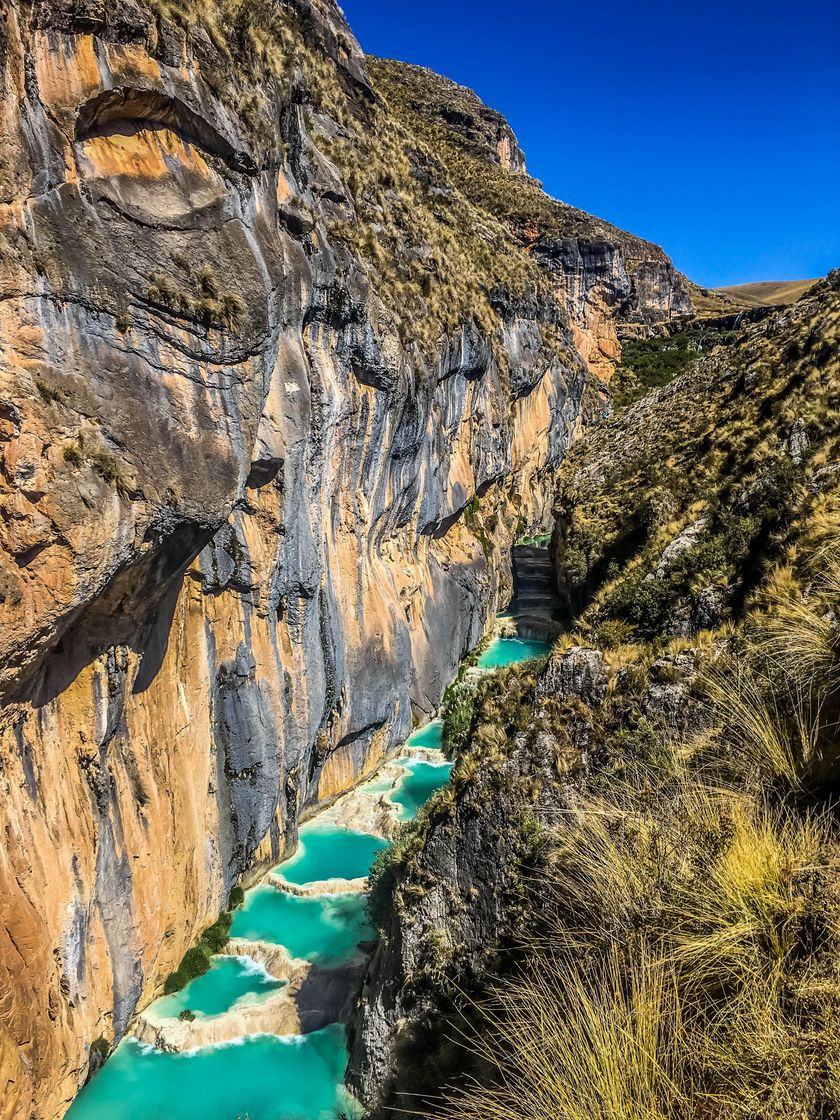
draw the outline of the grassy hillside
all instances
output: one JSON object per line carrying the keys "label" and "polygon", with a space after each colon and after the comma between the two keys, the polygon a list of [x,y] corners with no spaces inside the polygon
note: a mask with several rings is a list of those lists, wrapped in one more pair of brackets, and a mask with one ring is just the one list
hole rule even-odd
{"label": "grassy hillside", "polygon": [[820,281],[812,279],[793,281],[770,281],[717,288],[717,292],[745,307],[786,306],[794,302],[816,285]]}
{"label": "grassy hillside", "polygon": [[480,121],[488,110],[473,92],[423,68],[391,60],[369,59],[369,72],[378,92],[384,97],[393,113],[407,129],[424,140],[448,169],[456,186],[473,202],[505,223],[526,244],[541,235],[563,238],[577,237],[603,240],[621,246],[630,261],[645,259],[668,260],[663,250],[596,217],[547,195],[538,181],[518,170],[507,169],[499,164],[496,150],[489,146],[480,128],[465,126],[465,121]]}
{"label": "grassy hillside", "polygon": [[[835,273],[792,310],[761,322],[726,349],[717,350],[585,438],[563,469],[558,553],[575,620],[546,663],[512,668],[450,698],[443,735],[456,757],[451,798],[429,812],[427,848],[417,834],[397,886],[398,898],[425,889],[445,835],[458,845],[474,786],[499,791],[529,857],[509,878],[504,937],[487,948],[485,974],[465,976],[456,950],[440,956],[434,981],[451,1028],[428,1026],[431,1068],[444,1067],[442,1098],[417,1108],[418,1115],[454,1120],[534,1120],[826,1120],[840,1115],[840,832],[835,804],[840,771],[840,273]],[[496,865],[512,844],[507,832],[479,857]],[[459,1062],[432,1040],[453,1037],[463,1054]],[[442,915],[439,944],[448,944]]]}
{"label": "grassy hillside", "polygon": [[646,639],[660,633],[681,634],[743,617],[773,569],[792,555],[813,553],[836,526],[840,485],[840,378],[838,374],[838,336],[840,332],[840,273],[833,274],[787,312],[748,328],[738,341],[712,351],[666,387],[658,389],[595,430],[575,448],[561,476],[559,551],[563,577],[579,625],[603,640]]}

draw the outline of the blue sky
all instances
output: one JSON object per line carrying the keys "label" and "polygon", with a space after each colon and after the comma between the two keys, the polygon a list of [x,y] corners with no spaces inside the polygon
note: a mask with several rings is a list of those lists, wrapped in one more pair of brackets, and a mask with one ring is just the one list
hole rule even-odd
{"label": "blue sky", "polygon": [[815,277],[840,264],[840,2],[836,0],[735,0],[688,4],[650,0],[622,3],[617,0],[519,0],[341,0],[350,25],[367,52],[426,65],[470,87],[510,120],[526,153],[530,170],[551,194],[661,244],[683,271],[708,286],[772,279]]}

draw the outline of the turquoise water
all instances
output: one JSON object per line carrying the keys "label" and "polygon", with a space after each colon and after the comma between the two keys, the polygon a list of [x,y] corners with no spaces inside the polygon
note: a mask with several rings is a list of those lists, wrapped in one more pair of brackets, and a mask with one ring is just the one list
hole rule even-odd
{"label": "turquoise water", "polygon": [[400,806],[400,820],[412,820],[419,810],[431,797],[436,791],[448,782],[453,767],[452,763],[431,763],[418,758],[411,760],[401,760],[409,772],[391,795],[391,800]]}
{"label": "turquoise water", "polygon": [[322,964],[336,964],[351,958],[359,941],[373,939],[374,931],[366,917],[366,899],[363,894],[325,895],[298,897],[278,890],[270,886],[260,886],[248,892],[245,904],[234,914],[231,937],[262,940],[285,946],[293,956]]}
{"label": "turquoise water", "polygon": [[318,827],[316,823],[303,826],[300,831],[300,843],[295,855],[281,865],[277,870],[288,882],[299,885],[333,878],[352,879],[367,876],[376,854],[387,846],[387,841],[377,836],[330,827]]}
{"label": "turquoise water", "polygon": [[502,667],[522,661],[547,655],[551,648],[550,643],[536,640],[525,640],[517,638],[495,638],[484,653],[479,657],[478,668],[488,670]]}
{"label": "turquoise water", "polygon": [[[338,1024],[302,1037],[250,1036],[233,1044],[207,1047],[184,1054],[168,1054],[126,1039],[78,1097],[66,1117],[72,1120],[335,1120],[338,1109],[350,1117],[359,1113],[342,1084],[347,1061],[345,1030]],[[357,893],[296,897],[266,885],[247,891],[244,905],[234,913],[231,936],[284,945],[292,955],[326,967],[350,960],[360,941],[372,940],[376,933],[367,918],[365,895]],[[331,878],[354,878],[366,875],[377,852],[388,845],[381,838],[312,823],[301,829],[301,847],[278,871],[290,882],[299,884]],[[154,1012],[161,1017],[177,1017],[186,1007],[199,1015],[214,1016],[243,1001],[259,1000],[283,985],[246,958],[215,957],[210,971],[173,995],[156,1002]],[[403,820],[411,819],[426,800],[449,779],[451,764],[434,764],[420,758],[402,760],[407,772],[397,783],[391,778],[376,779],[365,787],[372,792],[390,792]],[[496,664],[506,664],[544,651],[543,643],[499,643],[508,655]],[[441,738],[441,721],[434,721],[411,736],[409,746],[439,748]]]}
{"label": "turquoise water", "polygon": [[346,1105],[346,1095],[341,1086],[347,1061],[345,1028],[335,1025],[302,1037],[255,1036],[235,1044],[206,1048],[186,1054],[168,1054],[126,1039],[70,1108],[66,1120],[245,1120],[335,1120],[335,1108]]}
{"label": "turquoise water", "polygon": [[362,787],[365,792],[372,793],[382,793],[390,791],[394,786],[396,780],[393,775],[389,776],[386,776],[366,782]]}
{"label": "turquoise water", "polygon": [[248,958],[217,956],[212,959],[210,971],[188,983],[181,991],[157,1000],[154,1006],[154,1013],[161,1018],[178,1018],[181,1012],[188,1009],[198,1015],[211,1016],[221,1014],[247,998],[249,1002],[263,998],[285,986],[286,982],[272,977],[259,965]]}
{"label": "turquoise water", "polygon": [[434,720],[412,734],[407,741],[407,745],[411,747],[420,747],[434,749],[440,749],[442,738],[442,720]]}

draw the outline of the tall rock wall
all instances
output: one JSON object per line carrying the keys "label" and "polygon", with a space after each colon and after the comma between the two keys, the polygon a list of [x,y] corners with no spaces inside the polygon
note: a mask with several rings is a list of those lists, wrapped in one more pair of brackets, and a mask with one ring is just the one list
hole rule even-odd
{"label": "tall rock wall", "polygon": [[494,215],[551,280],[554,295],[566,310],[572,322],[575,343],[593,375],[607,384],[620,357],[620,328],[625,326],[634,333],[693,318],[692,284],[677,271],[663,249],[546,194],[538,181],[525,174],[525,162],[515,136],[504,118],[481,102],[474,92],[424,68],[390,60],[373,60],[370,74],[392,110],[409,128],[431,144],[457,187],[478,206]]}
{"label": "tall rock wall", "polygon": [[[90,1042],[118,1039],[239,881],[293,842],[302,811],[348,787],[410,732],[413,717],[433,710],[459,659],[477,642],[508,586],[508,551],[518,525],[537,523],[548,509],[544,474],[561,459],[580,420],[586,377],[559,306],[532,293],[497,291],[482,323],[461,311],[433,320],[429,344],[415,346],[398,321],[408,297],[379,292],[376,271],[352,243],[361,208],[328,152],[345,116],[373,129],[376,108],[359,51],[332,3],[301,16],[290,4],[272,33],[278,58],[259,55],[246,12],[233,32],[252,68],[234,67],[209,28],[184,28],[143,5],[15,4],[4,11],[0,293],[0,502],[0,656],[3,844],[0,848],[0,1117],[60,1117],[87,1074]],[[446,287],[447,257],[443,251],[429,286]],[[415,251],[439,251],[424,235]]]}
{"label": "tall rock wall", "polygon": [[[302,813],[353,784],[434,708],[458,661],[476,642],[509,589],[509,549],[518,531],[544,523],[551,509],[551,475],[588,414],[600,409],[571,322],[555,276],[512,241],[506,226],[461,193],[425,142],[395,118],[369,81],[364,59],[333,0],[215,0],[158,4],[142,0],[7,0],[0,8],[0,818],[0,1118],[60,1117],[87,1075],[92,1040],[117,1041],[197,935],[224,907],[230,888],[293,845]],[[512,135],[492,116],[483,118],[500,167],[522,168]]]}

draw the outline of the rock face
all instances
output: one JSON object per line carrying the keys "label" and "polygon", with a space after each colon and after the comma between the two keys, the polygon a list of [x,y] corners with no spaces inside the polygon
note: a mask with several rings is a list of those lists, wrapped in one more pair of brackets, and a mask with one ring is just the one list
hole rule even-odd
{"label": "rock face", "polygon": [[483,103],[473,91],[425,68],[391,60],[378,60],[378,65],[386,69],[389,76],[396,77],[405,87],[408,92],[410,110],[417,115],[436,122],[459,137],[464,147],[479,151],[484,159],[495,164],[504,170],[524,175],[526,171],[526,158],[511,127],[502,115]]}
{"label": "rock face", "polygon": [[[522,783],[552,782],[552,753],[523,745],[513,750],[489,781],[480,773],[459,794],[452,814],[437,819],[428,830],[413,875],[410,909],[393,912],[378,944],[366,976],[355,1025],[349,1074],[350,1085],[375,1117],[396,1115],[386,1110],[394,1092],[415,1095],[441,1086],[415,1083],[411,1054],[434,1067],[426,1034],[443,1036],[446,1002],[436,981],[446,976],[461,990],[467,990],[496,948],[509,919],[507,906],[523,854],[520,827],[522,803],[512,792]],[[411,1108],[411,1100],[397,1098],[403,1107]],[[531,807],[538,814],[542,805]]]}
{"label": "rock face", "polygon": [[[0,505],[0,770],[3,840],[0,856],[0,1117],[54,1120],[87,1076],[90,1042],[118,1040],[238,882],[293,845],[301,813],[347,788],[409,733],[413,714],[433,711],[459,659],[476,643],[509,587],[509,549],[518,527],[544,524],[551,504],[549,478],[595,401],[573,337],[590,329],[556,280],[575,286],[576,268],[526,258],[491,211],[471,238],[475,212],[418,138],[393,118],[370,84],[362,55],[333,0],[159,5],[141,0],[9,0],[0,11]],[[482,114],[456,125],[495,147],[498,168],[522,171],[521,153],[500,118]]]}
{"label": "rock face", "polygon": [[[580,413],[586,370],[544,343],[534,314],[567,332],[560,308],[500,296],[496,339],[465,317],[423,353],[402,341],[365,265],[334,232],[355,217],[347,186],[318,143],[339,126],[312,107],[303,70],[257,84],[233,68],[199,24],[191,36],[142,5],[54,4],[8,8],[3,35],[2,208],[2,520],[0,551],[3,830],[0,949],[2,1117],[59,1116],[85,1078],[91,1041],[118,1039],[240,877],[293,843],[300,812],[346,788],[410,732],[413,711],[431,712],[460,657],[478,640],[507,585],[507,555],[517,517],[538,521],[544,511],[543,473],[564,455]],[[329,71],[344,99],[333,111],[365,115],[371,99],[360,54],[332,3],[313,8],[303,26],[310,58]],[[466,506],[476,500],[491,527],[481,537],[463,523]]]}
{"label": "rock face", "polygon": [[694,314],[688,286],[663,252],[655,246],[647,246],[645,258],[636,256],[639,251],[626,237],[576,238],[558,236],[555,232],[536,230],[531,255],[556,276],[558,291],[573,320],[575,343],[591,369],[600,379],[608,381],[621,353],[617,324],[658,324],[690,319]]}
{"label": "rock face", "polygon": [[[464,758],[455,764],[452,801],[431,814],[411,857],[397,870],[393,892],[377,908],[387,916],[366,977],[352,1046],[349,1076],[355,1091],[377,1119],[402,1115],[427,1115],[422,1096],[434,1099],[450,1078],[463,1082],[466,1051],[454,1057],[441,1046],[441,1039],[457,1037],[460,1011],[471,998],[482,997],[506,953],[529,937],[539,938],[524,896],[541,888],[546,868],[530,863],[538,836],[553,833],[561,838],[567,817],[579,803],[585,774],[599,771],[602,742],[619,731],[604,710],[610,675],[601,651],[577,646],[553,653],[538,677],[519,690],[511,678],[488,698],[479,696],[477,707],[486,703],[494,742],[486,753],[479,742],[488,729],[473,726]],[[651,725],[671,735],[701,731],[707,724],[703,706],[691,692],[698,671],[695,651],[662,656],[652,667],[638,702]],[[612,680],[619,693],[623,687],[621,670]]]}
{"label": "rock face", "polygon": [[376,60],[370,72],[391,107],[410,128],[432,143],[455,183],[468,197],[502,221],[515,241],[551,276],[554,292],[570,316],[576,346],[596,376],[607,383],[620,356],[619,327],[631,330],[693,318],[691,283],[677,271],[663,250],[579,209],[547,196],[537,181],[529,177],[515,137],[506,122],[473,93],[424,68],[393,61]]}

